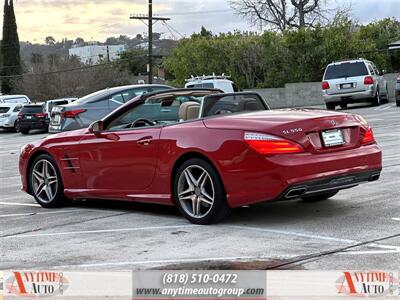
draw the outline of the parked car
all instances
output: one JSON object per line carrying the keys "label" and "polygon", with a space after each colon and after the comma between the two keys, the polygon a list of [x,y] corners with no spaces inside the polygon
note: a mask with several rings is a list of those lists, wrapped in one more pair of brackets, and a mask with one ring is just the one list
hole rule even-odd
{"label": "parked car", "polygon": [[214,74],[209,76],[204,76],[192,77],[186,80],[185,88],[202,88],[217,89],[221,90],[226,93],[230,93],[238,91],[237,87],[233,81],[229,80],[230,77],[223,74],[219,76]]}
{"label": "parked car", "polygon": [[18,114],[18,127],[19,131],[23,134],[29,134],[30,130],[37,129],[45,131],[48,131],[49,119],[48,115],[45,110],[45,104],[29,104],[24,106]]}
{"label": "parked car", "polygon": [[395,91],[396,104],[399,108],[400,106],[400,74],[399,74],[396,80]]}
{"label": "parked car", "polygon": [[31,100],[25,95],[0,95],[0,103],[15,103],[26,104],[30,104],[31,102]]}
{"label": "parked car", "polygon": [[11,129],[17,131],[18,123],[18,114],[21,109],[22,109],[23,105],[24,104],[14,103],[9,103],[5,104],[0,104],[0,128]]}
{"label": "parked car", "polygon": [[[217,222],[226,216],[232,208],[259,202],[301,198],[305,201],[318,201],[334,196],[339,190],[351,188],[362,183],[378,180],[382,167],[382,152],[376,142],[371,128],[361,116],[324,110],[304,109],[271,110],[259,94],[251,92],[225,94],[217,90],[195,89],[177,89],[141,95],[123,105],[104,118],[92,123],[89,128],[54,135],[43,140],[31,143],[21,149],[19,167],[24,191],[32,195],[41,206],[51,208],[68,204],[69,199],[113,199],[175,205],[187,219],[196,224],[207,224]],[[177,104],[179,109],[173,119],[163,117],[160,107],[167,108]]]}
{"label": "parked car", "polygon": [[52,109],[56,106],[69,104],[77,100],[79,98],[59,98],[61,99],[57,99],[49,100],[45,101],[45,108],[46,114],[47,112],[50,117]]}
{"label": "parked car", "polygon": [[87,127],[94,121],[102,118],[123,104],[135,97],[142,94],[161,90],[172,89],[172,87],[165,85],[129,85],[101,90],[83,97],[69,104],[54,107],[51,113],[49,132],[53,133],[78,129]]}
{"label": "parked car", "polygon": [[369,102],[376,106],[388,100],[388,92],[386,79],[383,76],[383,72],[379,70],[373,62],[361,58],[359,59],[342,61],[329,64],[326,68],[323,78],[322,86],[323,96],[327,109],[335,109],[335,106],[339,105],[343,108],[346,108],[348,103],[365,102]]}

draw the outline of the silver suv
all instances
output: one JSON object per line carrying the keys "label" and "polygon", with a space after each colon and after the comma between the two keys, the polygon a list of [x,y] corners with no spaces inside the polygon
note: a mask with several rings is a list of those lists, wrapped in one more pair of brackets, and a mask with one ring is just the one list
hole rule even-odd
{"label": "silver suv", "polygon": [[346,108],[348,103],[365,102],[369,102],[376,106],[388,100],[387,82],[383,76],[383,72],[379,70],[373,62],[360,58],[360,59],[341,61],[332,63],[327,66],[323,77],[322,88],[323,96],[327,109],[335,109],[336,105],[340,105],[342,108]]}

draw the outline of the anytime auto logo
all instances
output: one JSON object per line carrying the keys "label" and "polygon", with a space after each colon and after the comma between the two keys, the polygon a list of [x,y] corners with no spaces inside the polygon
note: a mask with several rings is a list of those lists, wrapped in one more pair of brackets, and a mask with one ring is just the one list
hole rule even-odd
{"label": "anytime auto logo", "polygon": [[392,272],[379,271],[369,271],[367,272],[343,272],[343,275],[339,277],[336,282],[336,286],[339,294],[347,296],[353,296],[378,297],[383,296],[398,295],[398,288],[399,284],[398,280]]}
{"label": "anytime auto logo", "polygon": [[28,296],[41,296],[39,297],[48,296],[63,295],[64,291],[68,288],[69,283],[66,277],[60,272],[34,271],[28,271],[24,272],[14,271],[5,281],[5,287],[7,295]]}

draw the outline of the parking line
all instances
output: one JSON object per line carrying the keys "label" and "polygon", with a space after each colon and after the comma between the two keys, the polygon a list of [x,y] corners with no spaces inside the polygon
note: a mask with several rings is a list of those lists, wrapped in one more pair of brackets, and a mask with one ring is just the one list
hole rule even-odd
{"label": "parking line", "polygon": [[54,214],[70,213],[80,211],[84,211],[80,209],[78,210],[70,210],[58,211],[37,213],[33,212],[29,213],[11,214],[0,215],[0,218],[14,217],[27,216],[41,215]]}
{"label": "parking line", "polygon": [[248,226],[234,225],[228,225],[228,227],[232,227],[234,228],[246,230],[250,230],[264,232],[279,234],[295,236],[307,238],[314,239],[329,241],[340,242],[349,244],[354,243],[358,243],[358,241],[346,239],[316,235],[312,234],[303,233],[290,231],[278,230],[261,228]]}
{"label": "parking line", "polygon": [[[56,266],[55,268],[78,267],[91,267],[112,266],[138,265],[151,264],[160,264],[164,265],[165,264],[182,263],[203,262],[222,261],[226,261],[231,260],[229,261],[252,260],[262,260],[271,259],[271,257],[261,256],[237,256],[235,257],[221,257],[189,258],[174,259],[164,260],[158,260],[136,261],[115,262],[103,263],[84,264],[78,265],[72,265]],[[296,256],[285,256],[287,260]]]}
{"label": "parking line", "polygon": [[28,238],[33,237],[50,236],[69,235],[86,234],[101,233],[124,232],[129,232],[140,231],[151,230],[174,229],[193,227],[200,226],[198,225],[193,225],[184,224],[180,225],[155,226],[145,227],[140,227],[113,229],[96,230],[76,231],[60,232],[46,233],[30,234],[26,234],[10,236],[3,237],[3,239],[6,238]]}
{"label": "parking line", "polygon": [[27,206],[38,207],[42,207],[38,204],[30,203],[23,203],[7,202],[0,202],[0,205],[4,205],[17,206]]}

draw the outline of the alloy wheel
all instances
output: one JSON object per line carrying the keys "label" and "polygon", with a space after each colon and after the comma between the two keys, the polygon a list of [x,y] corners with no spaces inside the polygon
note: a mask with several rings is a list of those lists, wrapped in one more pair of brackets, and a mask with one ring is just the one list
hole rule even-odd
{"label": "alloy wheel", "polygon": [[49,161],[45,159],[40,159],[42,160],[38,160],[32,169],[32,173],[31,176],[33,192],[37,198],[41,201],[45,203],[49,203],[53,201],[57,194],[58,182],[57,174],[55,168]]}
{"label": "alloy wheel", "polygon": [[215,198],[215,191],[213,182],[209,173],[203,168],[197,165],[191,165],[183,170],[178,180],[178,198],[181,206],[188,215],[194,218],[203,218],[210,212],[214,204]]}

